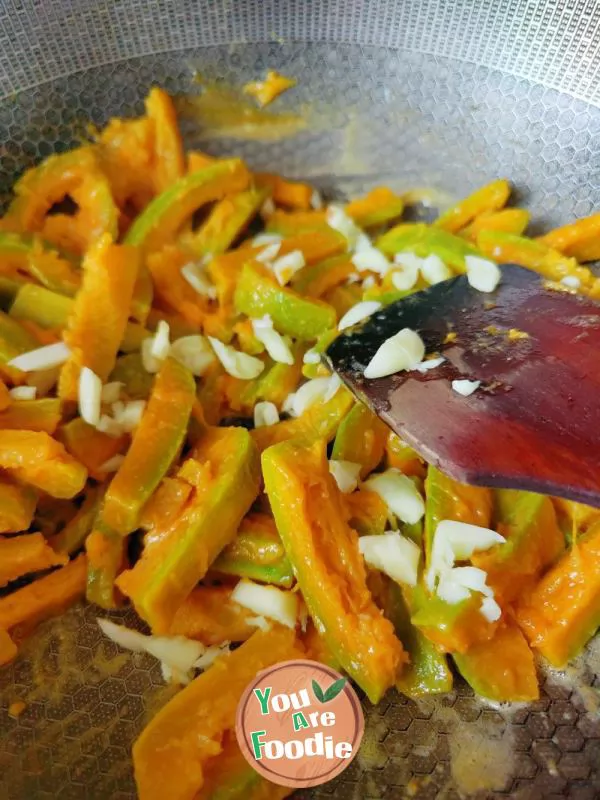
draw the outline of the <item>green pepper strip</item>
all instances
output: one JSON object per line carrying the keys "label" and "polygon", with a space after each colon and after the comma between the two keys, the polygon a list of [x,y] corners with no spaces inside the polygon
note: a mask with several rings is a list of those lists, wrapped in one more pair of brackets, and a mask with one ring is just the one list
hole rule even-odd
{"label": "green pepper strip", "polygon": [[363,480],[377,467],[383,457],[388,430],[387,426],[366,406],[361,403],[356,403],[341,423],[337,432],[332,451],[332,459],[350,461],[361,465],[361,476]]}
{"label": "green pepper strip", "polygon": [[190,371],[172,359],[167,359],[158,373],[150,398],[125,459],[108,488],[102,511],[102,520],[107,529],[122,536],[126,536],[136,528],[141,510],[177,457],[184,440],[195,396],[195,383]]}
{"label": "green pepper strip", "polygon": [[196,255],[218,254],[222,253],[229,249],[243,232],[252,219],[258,212],[270,192],[266,189],[259,189],[254,188],[226,197],[215,205],[207,219],[196,233],[185,240]]}
{"label": "green pepper strip", "polygon": [[292,351],[295,363],[291,365],[275,362],[269,367],[256,379],[252,381],[240,381],[243,385],[239,396],[240,408],[251,411],[257,401],[269,401],[280,407],[286,398],[297,386],[301,371],[302,348],[297,344],[292,346]]}
{"label": "green pepper strip", "polygon": [[322,301],[305,299],[295,292],[279,285],[268,270],[257,264],[250,263],[245,265],[235,292],[235,302],[236,310],[252,318],[259,318],[267,314],[271,316],[275,328],[281,333],[303,340],[315,339],[327,330],[333,328],[336,324],[335,309]]}
{"label": "green pepper strip", "polygon": [[488,574],[488,582],[493,588],[501,605],[511,601],[524,594],[527,587],[562,555],[565,545],[563,535],[558,525],[554,508],[550,498],[540,494],[508,489],[494,491],[494,529],[506,537],[506,542],[481,553],[475,553],[472,559],[473,566],[480,567]]}
{"label": "green pepper strip", "polygon": [[[339,334],[337,326],[321,334],[311,349],[315,354],[322,355]],[[327,375],[329,372],[321,362],[315,363],[302,364],[302,376],[310,379]]]}
{"label": "green pepper strip", "polygon": [[[249,181],[249,174],[242,161],[235,159],[218,162],[206,168],[183,177],[153,200],[135,220],[124,239],[124,243],[140,246],[145,252],[158,248],[174,238],[185,221],[189,217],[201,206],[219,198],[230,192],[244,189]],[[134,319],[145,324],[152,304],[153,290],[152,278],[147,267],[144,263],[138,273],[132,308]]]}
{"label": "green pepper strip", "polygon": [[453,679],[446,655],[418,629],[411,622],[411,610],[414,611],[413,594],[409,587],[401,587],[394,582],[390,581],[387,588],[387,594],[384,612],[392,623],[410,658],[409,664],[404,667],[396,683],[397,690],[411,698],[430,694],[451,692]]}
{"label": "green pepper strip", "polygon": [[57,398],[44,398],[31,400],[14,400],[9,407],[0,413],[0,429],[41,431],[51,434],[55,432],[61,420],[61,401]]}
{"label": "green pepper strip", "polygon": [[[9,316],[17,320],[25,320],[33,322],[46,329],[60,331],[66,326],[73,307],[73,299],[33,284],[24,284],[18,290],[9,312]],[[140,349],[142,341],[151,334],[138,323],[128,322],[120,349],[127,353]]]}
{"label": "green pepper strip", "polygon": [[25,273],[32,279],[37,281],[47,288],[63,295],[72,296],[77,292],[81,282],[80,272],[76,268],[77,264],[73,259],[58,253],[55,247],[36,236],[5,232],[0,232],[0,263],[5,260],[19,272]]}
{"label": "green pepper strip", "polygon": [[131,598],[139,615],[149,623],[156,633],[167,633],[178,608],[195,586],[204,576],[223,548],[233,540],[243,518],[256,498],[260,487],[260,465],[257,451],[247,431],[242,428],[228,427],[206,431],[193,451],[193,459],[210,466],[211,479],[209,484],[194,488],[191,499],[179,517],[164,530],[152,530],[151,539],[147,541],[141,558],[133,568],[118,577],[117,586]]}
{"label": "green pepper strip", "polygon": [[6,363],[21,354],[40,347],[38,340],[15,320],[10,318],[6,313],[0,311],[0,363]]}
{"label": "green pepper strip", "polygon": [[267,449],[262,457],[263,475],[267,495],[284,545],[311,616],[340,664],[368,695],[375,704],[395,680],[397,669],[403,657],[402,646],[393,633],[392,625],[382,617],[367,586],[365,567],[357,545],[357,534],[346,524],[340,495],[327,470],[325,443],[321,440],[308,447],[293,440]]}
{"label": "green pepper strip", "polygon": [[87,601],[106,609],[112,609],[117,607],[118,601],[115,589],[115,580],[126,562],[127,539],[102,530],[101,522],[97,521],[94,523],[98,525],[86,539],[88,543],[92,537],[103,542],[103,556],[99,563],[93,562],[88,553],[88,563],[86,589],[86,597]]}
{"label": "green pepper strip", "polygon": [[64,553],[72,555],[83,547],[86,538],[92,529],[94,521],[100,508],[104,492],[103,487],[98,486],[89,488],[84,501],[74,517],[67,523],[59,533],[52,537],[51,544],[56,553]]}
{"label": "green pepper strip", "polygon": [[146,400],[151,393],[153,382],[153,375],[147,372],[143,365],[142,359],[140,353],[131,353],[118,357],[114,368],[110,376],[110,382],[116,381],[123,384],[123,390],[127,397],[132,400],[142,399]]}
{"label": "green pepper strip", "polygon": [[432,254],[438,255],[446,264],[460,273],[466,272],[465,257],[469,255],[481,257],[481,252],[463,239],[444,230],[430,227],[421,222],[414,224],[402,224],[395,227],[380,237],[376,243],[378,248],[388,255],[393,255],[399,252],[408,251],[422,257]]}
{"label": "green pepper strip", "polygon": [[245,189],[251,177],[242,161],[237,158],[215,162],[206,168],[189,174],[183,177],[153,200],[135,220],[125,238],[125,243],[140,246],[147,251],[174,238],[185,221],[200,207],[209,202],[217,200],[229,193]]}
{"label": "green pepper strip", "polygon": [[478,696],[497,702],[531,702],[540,698],[534,657],[525,637],[518,627],[512,622],[498,629],[493,639],[470,647],[466,653],[454,654],[453,659],[461,674]]}
{"label": "green pepper strip", "polygon": [[435,467],[429,466],[425,483],[426,504],[425,525],[425,548],[426,564],[429,566],[434,535],[438,524],[442,520],[446,519],[459,521],[484,527],[490,527],[492,508],[492,491],[484,487],[468,486],[455,481],[447,476]]}
{"label": "green pepper strip", "polygon": [[0,275],[0,310],[8,312],[20,288],[25,284],[23,280],[19,278],[8,278]]}
{"label": "green pepper strip", "polygon": [[333,439],[341,421],[352,405],[354,401],[352,394],[344,387],[340,387],[332,399],[324,403],[316,403],[307,409],[299,418],[284,420],[274,425],[255,428],[251,435],[261,452],[272,445],[293,439],[300,440],[309,444],[319,437],[328,441]]}
{"label": "green pepper strip", "polygon": [[293,573],[273,520],[265,515],[252,515],[244,519],[236,537],[223,551],[214,563],[213,568],[219,572],[271,584],[279,585],[289,588],[293,582]]}

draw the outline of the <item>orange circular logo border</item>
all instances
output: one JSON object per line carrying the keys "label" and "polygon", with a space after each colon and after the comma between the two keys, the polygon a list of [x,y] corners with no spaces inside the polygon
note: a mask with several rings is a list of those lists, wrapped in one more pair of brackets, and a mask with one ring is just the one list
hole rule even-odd
{"label": "orange circular logo border", "polygon": [[[351,756],[347,758],[336,758],[327,771],[308,777],[296,777],[289,775],[280,775],[274,766],[268,766],[264,764],[276,765],[279,761],[256,760],[250,741],[250,733],[246,724],[249,713],[249,702],[255,696],[254,691],[260,684],[264,684],[272,675],[282,675],[284,671],[303,669],[311,672],[318,671],[323,676],[335,681],[343,677],[336,670],[319,662],[303,659],[298,659],[278,663],[258,673],[244,691],[237,706],[235,729],[237,741],[241,751],[247,761],[260,775],[273,783],[294,788],[310,788],[330,781],[346,769],[356,756],[364,734],[364,717],[360,701],[354,689],[348,681],[338,696],[345,698],[351,709],[354,729],[351,737],[346,737],[352,748]],[[306,765],[306,755],[300,760],[296,762],[299,766]],[[285,764],[291,764],[290,760],[286,759]],[[297,737],[298,731],[293,731]]]}

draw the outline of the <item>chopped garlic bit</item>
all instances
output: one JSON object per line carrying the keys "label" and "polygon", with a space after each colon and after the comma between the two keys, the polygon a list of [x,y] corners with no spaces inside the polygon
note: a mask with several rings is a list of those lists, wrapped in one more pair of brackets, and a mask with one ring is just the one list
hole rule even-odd
{"label": "chopped garlic bit", "polygon": [[194,290],[200,295],[211,299],[215,299],[217,295],[216,289],[209,278],[204,263],[199,264],[191,262],[181,267],[181,273],[183,277]]}
{"label": "chopped garlic bit", "polygon": [[234,377],[245,380],[250,380],[256,378],[264,369],[264,363],[259,359],[237,350],[213,337],[207,337],[218,359],[224,368],[226,372]]}
{"label": "chopped garlic bit", "polygon": [[481,603],[480,611],[484,618],[491,623],[495,622],[499,620],[502,612],[501,608],[497,602],[493,597],[484,597]]}
{"label": "chopped garlic bit", "polygon": [[79,414],[86,423],[96,427],[100,419],[101,409],[102,383],[100,379],[93,371],[86,367],[83,367],[80,372],[79,381],[78,398]]}
{"label": "chopped garlic bit", "polygon": [[24,372],[31,372],[41,370],[48,370],[62,365],[68,360],[71,354],[70,348],[63,342],[58,342],[22,354],[14,358],[7,363],[7,366],[12,367]]}
{"label": "chopped garlic bit", "polygon": [[425,373],[439,366],[447,360],[443,357],[437,357],[439,358],[434,358],[423,361],[414,368],[421,373]]}
{"label": "chopped garlic bit", "polygon": [[437,254],[431,254],[423,259],[420,267],[422,276],[430,285],[434,285],[440,282],[447,280],[452,277],[452,272]]}
{"label": "chopped garlic bit", "polygon": [[457,393],[465,397],[469,396],[475,392],[481,385],[481,381],[473,381],[466,379],[456,379],[452,381],[452,390]]}
{"label": "chopped garlic bit", "polygon": [[319,364],[321,360],[320,354],[313,348],[311,348],[304,354],[303,359],[303,364]]}
{"label": "chopped garlic bit", "polygon": [[169,356],[171,347],[170,340],[170,330],[169,325],[165,320],[159,321],[154,337],[143,340],[141,348],[142,363],[147,372],[154,373],[158,372],[164,360]]}
{"label": "chopped garlic bit", "polygon": [[465,261],[468,283],[477,290],[483,292],[491,292],[495,290],[501,278],[501,273],[498,265],[491,261],[478,256],[466,255]]}
{"label": "chopped garlic bit", "polygon": [[338,324],[338,330],[341,331],[350,327],[367,318],[377,311],[381,309],[382,303],[375,301],[362,301],[353,306],[343,315]]}
{"label": "chopped garlic bit", "polygon": [[100,419],[96,427],[98,431],[113,438],[118,438],[123,435],[123,430],[120,424],[109,415],[103,414]]}
{"label": "chopped garlic bit", "polygon": [[154,357],[151,352],[153,342],[153,338],[147,338],[142,341],[141,350],[141,354],[142,364],[147,373],[156,374],[159,370],[162,362]]}
{"label": "chopped garlic bit", "polygon": [[120,454],[117,454],[100,465],[98,469],[100,472],[107,473],[112,473],[117,471],[125,460],[124,456]]}
{"label": "chopped garlic bit", "polygon": [[281,243],[283,237],[279,234],[273,233],[260,233],[253,238],[251,243],[253,247],[259,247],[276,243]]}
{"label": "chopped garlic bit", "polygon": [[100,432],[117,439],[125,434],[131,433],[137,428],[141,421],[146,405],[145,400],[135,400],[127,402],[116,401],[111,405],[112,416],[103,413],[95,426]]}
{"label": "chopped garlic bit", "polygon": [[372,288],[376,285],[376,278],[372,275],[368,275],[362,282],[361,286],[364,291],[368,290]]}
{"label": "chopped garlic bit", "polygon": [[[360,281],[360,275],[357,273],[351,273],[347,278],[345,282],[346,285],[351,285]],[[373,277],[374,276],[368,276],[367,280]],[[364,287],[364,283],[363,281],[363,285]]]}
{"label": "chopped garlic bit", "polygon": [[489,599],[493,599],[493,590],[487,584],[487,573],[483,570],[472,566],[450,568],[441,573],[436,592],[441,599],[450,604],[455,604],[469,598],[473,592],[477,592]]}
{"label": "chopped garlic bit", "polygon": [[392,266],[384,254],[374,246],[370,245],[368,248],[364,248],[355,252],[351,259],[352,262],[359,272],[366,271],[370,271],[375,272],[383,276],[389,271]]}
{"label": "chopped garlic bit", "polygon": [[109,405],[118,401],[123,384],[122,382],[115,381],[104,384],[102,388],[101,399],[103,404]]}
{"label": "chopped garlic bit", "polygon": [[200,642],[180,636],[171,637],[146,635],[117,624],[107,619],[98,618],[97,622],[103,633],[120,647],[135,652],[146,652],[161,661],[163,665],[163,675],[167,676],[180,683],[190,683],[192,669],[199,667],[201,658],[207,653],[207,648]]}
{"label": "chopped garlic bit", "polygon": [[288,397],[284,403],[284,409],[296,417],[300,416],[312,406],[318,402],[326,402],[334,397],[341,384],[341,382],[337,374],[329,377],[319,377],[308,381],[301,386],[291,397],[288,409],[286,406]]}
{"label": "chopped garlic bit", "polygon": [[217,658],[230,652],[230,641],[225,641],[220,644],[206,647],[205,652],[194,663],[194,669],[204,670],[211,666]]}
{"label": "chopped garlic bit", "polygon": [[453,567],[456,560],[465,560],[470,558],[474,552],[484,551],[497,544],[505,543],[505,538],[493,530],[487,528],[452,520],[442,520],[438,524],[434,533],[431,555],[430,568],[426,577],[428,587],[433,588],[436,578],[444,569]]}
{"label": "chopped garlic bit", "polygon": [[231,597],[233,601],[259,615],[276,621],[290,628],[295,628],[298,614],[298,596],[295,592],[283,590],[273,586],[261,585],[248,580],[242,580],[234,587]]}
{"label": "chopped garlic bit", "polygon": [[349,249],[354,250],[358,239],[362,232],[351,217],[347,215],[345,211],[342,207],[335,205],[328,205],[326,212],[326,221],[329,226],[343,235],[347,239],[348,243]]}
{"label": "chopped garlic bit", "polygon": [[365,369],[364,375],[368,380],[387,376],[403,370],[415,369],[416,365],[422,362],[425,354],[425,346],[419,334],[409,328],[404,328],[398,333],[384,341],[380,346]]}
{"label": "chopped garlic bit", "polygon": [[329,402],[335,395],[342,384],[340,377],[335,373],[329,377],[329,384],[324,396],[324,402]]}
{"label": "chopped garlic bit", "polygon": [[311,196],[310,201],[310,205],[311,209],[315,210],[319,210],[323,208],[323,200],[318,190],[314,189]]}
{"label": "chopped garlic bit", "polygon": [[575,289],[579,289],[581,285],[581,280],[575,276],[568,275],[563,277],[560,281],[561,284],[569,288]]}
{"label": "chopped garlic bit", "polygon": [[249,625],[254,626],[264,631],[269,631],[273,625],[263,616],[247,617],[245,622]]}
{"label": "chopped garlic bit", "polygon": [[169,355],[171,356],[190,371],[194,376],[202,376],[215,361],[215,357],[212,349],[206,337],[202,335],[198,334],[182,337],[175,341],[171,346]]}
{"label": "chopped garlic bit", "polygon": [[298,616],[300,627],[301,633],[306,633],[307,628],[308,624],[309,616],[308,610],[304,601],[300,598],[299,605],[299,609]]}
{"label": "chopped garlic bit", "polygon": [[272,270],[280,285],[284,285],[288,283],[294,274],[305,266],[305,260],[302,251],[295,250],[287,254],[276,259],[271,266]]}
{"label": "chopped garlic bit", "polygon": [[134,400],[126,403],[117,403],[113,404],[113,417],[115,421],[120,427],[123,433],[130,433],[134,431],[140,423],[147,403],[143,400]]}
{"label": "chopped garlic bit", "polygon": [[345,460],[337,460],[331,459],[329,462],[329,472],[333,477],[339,489],[343,493],[350,493],[356,489],[358,484],[361,468],[361,464]]}
{"label": "chopped garlic bit", "polygon": [[281,334],[274,330],[273,323],[269,315],[265,315],[263,318],[251,320],[254,335],[265,347],[270,357],[276,362],[290,365],[294,364],[294,356],[287,342]]}
{"label": "chopped garlic bit", "polygon": [[269,196],[263,203],[260,210],[260,215],[263,217],[269,217],[275,212],[276,208],[273,200]]}
{"label": "chopped garlic bit", "polygon": [[379,495],[386,504],[391,512],[397,516],[401,521],[410,524],[415,524],[423,517],[425,510],[423,498],[412,480],[395,468],[391,468],[381,473],[373,475],[364,482],[363,486]]}
{"label": "chopped garlic bit", "polygon": [[281,241],[277,241],[269,244],[255,256],[255,260],[265,264],[270,262],[276,258],[281,248]]}
{"label": "chopped garlic bit", "polygon": [[[476,552],[485,551],[497,544],[501,544],[506,541],[503,536],[490,529],[452,520],[442,520],[438,524],[434,533],[430,563],[425,579],[426,584],[431,591],[435,590],[442,599],[449,603],[457,603],[468,598],[473,591],[479,592],[486,598],[493,599],[493,591],[487,584],[487,574],[482,570],[473,566],[455,567],[455,562],[468,560]],[[485,608],[493,608],[490,603]]]}
{"label": "chopped garlic bit", "polygon": [[292,393],[288,394],[284,400],[282,404],[281,409],[283,413],[288,414],[292,416],[294,415],[294,404],[296,393],[292,392]]}
{"label": "chopped garlic bit", "polygon": [[391,275],[391,280],[394,288],[400,291],[408,291],[414,287],[418,278],[418,274],[408,269],[403,269],[401,270],[394,270]]}
{"label": "chopped garlic bit", "polygon": [[370,566],[383,572],[396,581],[411,586],[415,586],[417,582],[418,568],[421,553],[419,548],[414,542],[397,532],[389,532],[384,534],[363,536],[359,538],[359,548],[366,562]]}
{"label": "chopped garlic bit", "polygon": [[397,268],[392,272],[391,279],[395,288],[400,291],[408,291],[414,287],[418,279],[419,270],[423,260],[411,252],[400,252],[395,255],[394,259],[394,263]]}
{"label": "chopped garlic bit", "polygon": [[373,243],[368,235],[359,229],[359,233],[356,239],[354,247],[354,252],[358,253],[360,252],[369,251],[373,247]]}
{"label": "chopped garlic bit", "polygon": [[279,414],[276,406],[272,402],[266,401],[262,401],[255,404],[253,417],[254,417],[254,428],[269,426],[279,423]]}
{"label": "chopped garlic bit", "polygon": [[159,320],[155,334],[151,341],[150,353],[152,357],[160,361],[164,360],[168,357],[170,350],[170,331],[169,324],[163,320]]}
{"label": "chopped garlic bit", "polygon": [[10,389],[9,394],[12,399],[17,400],[35,400],[37,393],[37,388],[34,386],[18,386]]}
{"label": "chopped garlic bit", "polygon": [[414,253],[409,251],[402,251],[394,254],[394,264],[416,273],[420,270],[423,262],[423,259],[418,256]]}

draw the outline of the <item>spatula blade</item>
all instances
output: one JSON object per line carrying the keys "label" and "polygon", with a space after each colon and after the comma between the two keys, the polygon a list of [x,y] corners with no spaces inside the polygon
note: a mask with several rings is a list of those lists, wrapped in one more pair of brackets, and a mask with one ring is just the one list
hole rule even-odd
{"label": "spatula blade", "polygon": [[[502,265],[502,280],[493,294],[482,293],[472,288],[464,275],[436,285],[380,310],[361,326],[342,333],[327,350],[326,361],[362,401],[366,402],[399,436],[427,460],[458,481],[478,485],[521,489],[558,496],[600,507],[600,305],[586,297],[550,288],[538,274],[514,265]],[[441,354],[446,359],[442,365],[425,373],[404,371],[382,379],[366,380],[362,372],[382,342],[405,327],[416,330],[425,342],[427,354]],[[466,398],[452,389],[452,379],[481,380],[481,387]]]}

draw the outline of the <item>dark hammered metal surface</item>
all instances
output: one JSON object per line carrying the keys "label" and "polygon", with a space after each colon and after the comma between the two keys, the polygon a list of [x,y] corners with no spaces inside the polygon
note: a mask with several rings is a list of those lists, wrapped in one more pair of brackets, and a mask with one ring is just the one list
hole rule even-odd
{"label": "dark hammered metal surface", "polygon": [[[592,212],[600,200],[600,160],[595,142],[600,131],[600,110],[582,100],[517,76],[525,75],[597,102],[592,30],[599,14],[594,3],[549,4],[505,0],[497,4],[454,3],[452,12],[441,2],[372,4],[382,14],[376,25],[363,23],[366,9],[307,3],[315,12],[302,21],[298,3],[239,3],[240,14],[253,7],[258,28],[245,38],[230,3],[216,4],[207,31],[192,36],[182,15],[188,4],[157,2],[153,24],[147,3],[87,4],[78,30],[77,4],[57,3],[56,7],[70,7],[72,27],[54,27],[48,43],[48,73],[32,58],[17,64],[12,48],[27,41],[44,64],[36,45],[45,39],[41,5],[35,7],[37,27],[23,24],[24,6],[7,2],[0,13],[0,94],[10,95],[0,104],[0,194],[5,195],[22,169],[50,153],[76,144],[88,120],[100,125],[113,115],[139,114],[147,87],[156,82],[177,93],[194,91],[193,70],[239,85],[270,66],[300,78],[299,88],[281,99],[281,108],[303,108],[311,124],[296,136],[269,143],[204,137],[190,121],[185,124],[187,142],[215,152],[240,152],[254,166],[310,177],[332,195],[349,194],[384,180],[400,188],[432,186],[442,198],[459,195],[493,177],[504,174],[516,183],[518,199],[532,209],[537,229]],[[478,702],[461,680],[451,696],[413,702],[392,692],[376,709],[364,708],[369,722],[359,757],[337,781],[299,796],[309,798],[491,797],[592,799],[600,796],[600,651],[598,640],[567,674],[546,673],[541,701],[525,707],[495,709]],[[95,622],[97,608],[79,608],[46,626],[24,646],[18,662],[0,671],[0,798],[128,799],[135,796],[130,757],[131,744],[144,723],[170,694],[150,657],[123,654],[102,638]],[[113,50],[103,51],[107,34],[97,20],[115,23],[116,5],[134,14],[144,6],[147,14],[129,27],[134,44],[128,49],[119,30]],[[228,40],[277,39],[286,23],[283,9],[293,9],[294,23],[288,38],[339,39],[353,44],[263,42],[227,45]],[[588,43],[578,62],[565,38],[578,33]],[[17,721],[6,715],[9,702],[23,698],[28,706]],[[530,65],[522,48],[532,30],[539,35],[528,49],[541,57]],[[548,53],[560,39],[559,56],[547,65]],[[169,23],[171,30],[163,39],[150,35]],[[407,47],[403,52],[375,47],[377,43]],[[339,16],[344,16],[344,30],[335,27]],[[483,6],[490,12],[478,25]],[[543,31],[554,31],[554,43]]]}

